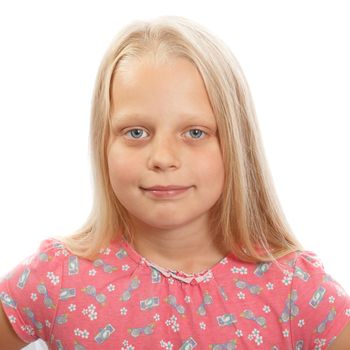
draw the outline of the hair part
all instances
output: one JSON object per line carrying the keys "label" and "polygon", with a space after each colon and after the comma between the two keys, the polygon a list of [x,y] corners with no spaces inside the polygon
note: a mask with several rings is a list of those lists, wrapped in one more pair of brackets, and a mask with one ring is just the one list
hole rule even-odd
{"label": "hair part", "polygon": [[91,160],[94,184],[93,204],[91,212],[84,225],[70,236],[59,237],[74,254],[91,260],[113,240],[123,236],[132,242],[133,238],[133,227],[128,213],[113,192],[108,173],[107,150],[110,132],[111,92],[114,73],[128,69],[128,63],[132,60],[141,60],[146,57],[158,64],[169,63],[169,58],[181,57],[187,59],[196,66],[203,79],[217,123],[220,146],[223,158],[225,174],[224,190],[221,196],[210,212],[210,227],[214,237],[243,261],[260,262],[274,260],[293,251],[304,249],[293,234],[282,211],[274,186],[265,156],[250,90],[240,66],[233,54],[221,40],[215,37],[200,25],[182,17],[166,16],[149,21],[135,21],[120,31],[107,51],[101,63],[96,81],[92,104],[90,131]]}

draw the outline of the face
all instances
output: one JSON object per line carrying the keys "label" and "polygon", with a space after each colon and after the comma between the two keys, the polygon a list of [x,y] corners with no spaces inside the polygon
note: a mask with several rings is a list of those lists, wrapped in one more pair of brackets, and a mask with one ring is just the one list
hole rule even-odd
{"label": "face", "polygon": [[[132,61],[127,64],[127,69],[117,72],[114,78],[112,88],[111,130],[107,152],[109,176],[114,193],[133,219],[139,225],[167,230],[186,226],[197,220],[207,221],[210,210],[222,194],[224,179],[224,169],[217,132],[217,126],[202,78],[194,65],[184,58],[173,58],[165,63],[157,63],[145,58],[141,61]],[[184,187],[183,191],[157,191],[145,190],[155,186],[170,186],[172,185]]]}

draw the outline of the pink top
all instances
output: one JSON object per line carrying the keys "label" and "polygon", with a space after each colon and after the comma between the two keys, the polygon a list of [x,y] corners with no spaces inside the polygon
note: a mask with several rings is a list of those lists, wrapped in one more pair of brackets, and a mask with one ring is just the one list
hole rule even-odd
{"label": "pink top", "polygon": [[131,349],[264,349],[274,350],[299,349],[325,349],[347,324],[350,316],[350,299],[338,283],[325,273],[322,264],[312,252],[298,252],[289,254],[274,263],[251,264],[237,260],[233,254],[228,255],[210,269],[194,275],[162,269],[141,256],[126,242],[112,242],[108,248],[101,250],[97,259],[92,262],[72,255],[61,242],[51,238],[42,242],[37,253],[25,260],[0,281],[0,298],[5,312],[18,336],[28,343],[40,338],[47,342],[50,349],[81,350],[85,349],[122,350]]}

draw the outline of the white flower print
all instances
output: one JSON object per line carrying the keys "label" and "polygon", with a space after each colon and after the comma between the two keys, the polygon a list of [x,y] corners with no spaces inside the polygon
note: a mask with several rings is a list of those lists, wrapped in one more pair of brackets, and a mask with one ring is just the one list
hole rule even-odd
{"label": "white flower print", "polygon": [[187,295],[186,295],[184,299],[185,303],[190,303],[191,301],[191,297]]}
{"label": "white flower print", "polygon": [[110,284],[107,286],[107,290],[110,292],[114,291],[115,289],[115,285],[114,284]]}
{"label": "white flower print", "polygon": [[206,328],[206,324],[204,322],[200,322],[199,325],[201,329],[205,330]]}
{"label": "white flower print", "polygon": [[86,329],[82,330],[79,329],[79,328],[75,328],[77,329],[74,329],[74,334],[77,336],[79,336],[86,339],[89,337],[89,333]]}
{"label": "white flower print", "polygon": [[269,281],[266,285],[267,289],[269,290],[273,290],[274,288],[274,284],[270,282]]}
{"label": "white flower print", "polygon": [[334,296],[330,296],[329,299],[329,303],[334,303],[335,301],[335,297]]}
{"label": "white flower print", "polygon": [[31,293],[31,299],[34,301],[38,300],[36,299],[38,298],[36,293]]}
{"label": "white flower print", "polygon": [[251,334],[255,337],[259,335],[260,334],[259,330],[255,329],[254,329]]}
{"label": "white flower print", "polygon": [[180,327],[178,323],[176,323],[177,319],[178,318],[174,315],[173,315],[169,318],[171,319],[166,320],[165,323],[168,326],[172,325],[171,326],[171,327],[174,332],[178,332],[180,329]]}
{"label": "white flower print", "polygon": [[121,350],[133,350],[135,349],[133,345],[132,347],[131,343],[130,345],[127,340],[124,340],[123,343],[123,348],[122,346]]}
{"label": "white flower print", "polygon": [[91,269],[91,271],[90,269],[88,273],[89,275],[90,276],[95,276],[97,272],[95,269]]}
{"label": "white flower print", "polygon": [[160,316],[157,312],[154,316],[154,320],[156,321],[160,321]]}
{"label": "white flower print", "polygon": [[175,282],[175,281],[172,277],[170,277],[169,276],[168,281],[172,286]]}
{"label": "white flower print", "polygon": [[89,335],[89,332],[87,330],[83,330],[81,333],[81,337],[87,339]]}
{"label": "white flower print", "polygon": [[268,305],[264,305],[263,310],[265,313],[269,313],[271,310],[269,306]]}
{"label": "white flower print", "polygon": [[288,329],[284,329],[283,332],[282,331],[284,337],[288,337],[289,335],[289,330]]}
{"label": "white flower print", "polygon": [[300,328],[304,326],[305,324],[305,323],[304,319],[300,319],[298,322],[298,327],[300,327]]}
{"label": "white flower print", "polygon": [[70,304],[68,307],[69,311],[73,312],[74,311],[76,310],[76,305],[74,304]]}
{"label": "white flower print", "polygon": [[247,268],[243,266],[239,268],[240,267],[233,266],[233,268],[231,268],[231,272],[234,273],[238,273],[244,275],[246,275],[248,272]]}
{"label": "white flower print", "polygon": [[45,320],[45,324],[49,329],[51,326],[51,322],[49,320]]}
{"label": "white flower print", "polygon": [[350,317],[350,309],[346,309],[345,313],[346,315],[346,316]]}
{"label": "white flower print", "polygon": [[10,315],[9,317],[10,323],[15,324],[16,322],[16,317],[14,315]]}
{"label": "white flower print", "polygon": [[128,310],[124,307],[120,309],[121,315],[125,315],[124,316],[126,315]]}
{"label": "white flower print", "polygon": [[21,326],[21,329],[29,335],[34,336],[35,333],[33,327],[32,327],[28,325],[23,325],[25,326]]}
{"label": "white flower print", "polygon": [[171,322],[176,322],[177,321],[177,317],[174,315],[172,315],[170,319]]}
{"label": "white flower print", "polygon": [[47,274],[47,278],[49,278],[52,284],[55,285],[59,283],[59,280],[60,282],[59,276],[53,274],[55,273],[52,272],[48,272]]}
{"label": "white flower print", "polygon": [[95,305],[91,304],[86,308],[88,309],[83,309],[82,312],[84,315],[88,315],[88,316],[90,320],[94,320],[97,319],[97,312],[95,311],[96,309]]}
{"label": "white flower print", "polygon": [[260,334],[260,332],[259,330],[255,328],[248,336],[249,341],[254,340],[257,345],[260,346],[263,342],[263,338]]}
{"label": "white flower print", "polygon": [[235,333],[237,336],[238,337],[242,337],[243,335],[243,334],[242,330],[238,329],[237,329]]}
{"label": "white flower print", "polygon": [[226,256],[225,258],[224,258],[220,261],[221,262],[219,263],[224,265],[228,263],[228,260]]}
{"label": "white flower print", "polygon": [[245,299],[245,293],[241,292],[240,292],[238,293],[237,294],[238,298],[242,300]]}
{"label": "white flower print", "polygon": [[213,274],[211,270],[209,270],[205,276],[203,278],[203,283],[207,283],[208,282],[213,278]]}
{"label": "white flower print", "polygon": [[166,349],[167,350],[172,350],[173,348],[173,344],[169,341],[167,342],[163,340],[161,340],[160,343],[161,347]]}
{"label": "white flower print", "polygon": [[287,285],[291,284],[293,276],[293,273],[287,270],[283,270],[285,271],[283,272],[285,275],[282,280],[282,283],[287,286]]}
{"label": "white flower print", "polygon": [[255,339],[255,342],[258,346],[262,344],[263,343],[263,339],[261,335],[257,335]]}
{"label": "white flower print", "polygon": [[326,339],[321,338],[323,339],[316,338],[314,342],[316,345],[314,349],[317,350],[321,350],[322,348],[326,343]]}
{"label": "white flower print", "polygon": [[104,249],[100,249],[100,251],[99,251],[101,254],[108,255],[110,254],[111,250],[110,248],[106,248]]}
{"label": "white flower print", "polygon": [[178,323],[174,323],[171,327],[174,332],[178,332],[180,328]]}
{"label": "white flower print", "polygon": [[122,265],[122,271],[127,271],[129,269],[129,265],[125,264],[126,265]]}

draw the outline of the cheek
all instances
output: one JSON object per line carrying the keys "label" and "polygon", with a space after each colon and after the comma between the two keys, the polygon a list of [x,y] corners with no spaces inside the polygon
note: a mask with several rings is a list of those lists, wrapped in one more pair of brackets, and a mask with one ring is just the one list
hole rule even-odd
{"label": "cheek", "polygon": [[129,182],[132,178],[138,167],[140,161],[135,158],[131,153],[123,150],[119,147],[112,146],[109,151],[107,158],[109,174],[110,179],[113,184]]}

